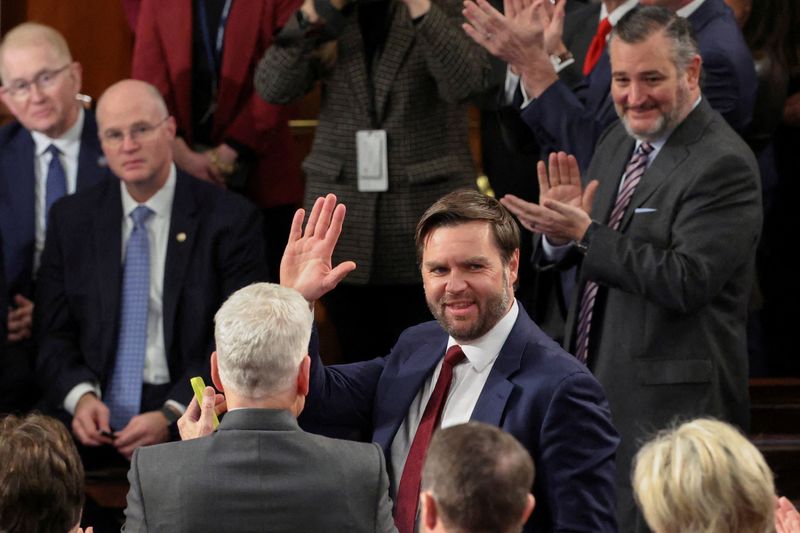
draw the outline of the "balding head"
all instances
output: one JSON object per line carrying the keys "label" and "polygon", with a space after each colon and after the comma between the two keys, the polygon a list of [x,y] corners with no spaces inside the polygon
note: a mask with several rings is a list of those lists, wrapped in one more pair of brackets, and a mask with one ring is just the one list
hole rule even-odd
{"label": "balding head", "polygon": [[8,32],[0,45],[0,75],[3,85],[0,97],[18,121],[28,130],[42,133],[52,138],[59,138],[76,123],[79,114],[80,105],[75,96],[80,91],[82,74],[80,65],[72,60],[66,41],[55,29],[36,23],[24,23]]}
{"label": "balding head", "polygon": [[172,163],[172,153],[171,144],[175,137],[176,128],[174,119],[170,117],[162,96],[151,84],[137,80],[123,80],[109,87],[98,100],[97,117],[100,140],[110,168],[126,185],[128,191],[134,199],[141,203],[146,201],[166,183]]}
{"label": "balding head", "polygon": [[7,50],[36,47],[41,46],[46,47],[54,58],[63,63],[72,62],[72,57],[66,41],[58,31],[48,26],[33,22],[26,22],[15,27],[6,34],[0,44],[0,75],[4,86],[11,80],[6,75],[3,58]]}

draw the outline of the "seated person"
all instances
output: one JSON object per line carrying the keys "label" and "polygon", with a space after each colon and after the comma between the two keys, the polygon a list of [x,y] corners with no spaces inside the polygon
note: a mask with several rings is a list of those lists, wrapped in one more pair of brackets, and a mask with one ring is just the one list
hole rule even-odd
{"label": "seated person", "polygon": [[100,467],[130,457],[136,447],[169,440],[177,431],[174,425],[191,398],[190,376],[208,375],[207,355],[213,343],[213,315],[227,296],[239,288],[267,278],[260,216],[256,209],[240,197],[175,170],[171,146],[177,128],[156,88],[144,82],[126,79],[109,87],[98,101],[97,118],[103,151],[115,178],[57,201],[49,212],[49,225],[38,278],[35,312],[39,343],[38,376],[50,408],[71,423],[72,430],[82,445],[95,448],[96,454],[81,450],[84,459],[94,454]]}
{"label": "seated person", "polygon": [[422,474],[421,513],[420,525],[423,533],[473,533],[484,532],[507,533],[520,532],[536,504],[531,489],[534,477],[534,464],[529,454],[514,437],[493,426],[478,422],[470,422],[443,429],[435,433],[428,450]]}
{"label": "seated person", "polygon": [[707,418],[700,418],[659,433],[638,452],[634,462],[633,482],[636,498],[648,525],[656,533],[704,532],[709,533],[760,533],[772,531],[775,514],[776,499],[772,473],[761,454],[742,434],[726,423]]}
{"label": "seated person", "polygon": [[[0,514],[0,531],[7,533],[83,533],[79,525],[84,498],[84,471],[74,443],[66,428],[56,420],[40,414],[31,414],[24,417],[8,416],[0,420]],[[88,528],[86,533],[91,533],[93,528]]]}

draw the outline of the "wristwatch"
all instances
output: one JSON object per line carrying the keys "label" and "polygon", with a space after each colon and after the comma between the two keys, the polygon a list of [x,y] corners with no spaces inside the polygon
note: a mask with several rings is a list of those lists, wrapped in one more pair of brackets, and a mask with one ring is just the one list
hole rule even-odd
{"label": "wristwatch", "polygon": [[160,411],[167,420],[169,425],[174,424],[180,418],[181,414],[175,409],[165,404],[161,407]]}

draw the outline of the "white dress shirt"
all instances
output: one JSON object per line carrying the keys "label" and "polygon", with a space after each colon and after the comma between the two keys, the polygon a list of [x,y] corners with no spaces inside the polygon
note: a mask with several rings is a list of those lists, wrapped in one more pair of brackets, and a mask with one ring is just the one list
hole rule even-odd
{"label": "white dress shirt", "polygon": [[[140,204],[130,196],[123,182],[120,182],[123,216],[121,221],[122,241],[122,255],[121,259],[123,266],[126,246],[133,229],[133,222],[129,216],[137,206],[144,205],[150,208],[154,213],[145,221],[148,237],[150,256],[150,280],[146,351],[143,378],[144,383],[157,385],[171,382],[164,340],[163,315],[163,299],[164,275],[172,207],[175,192],[176,170],[173,163],[168,178],[164,186],[146,202]],[[101,391],[98,383],[85,382],[77,385],[68,393],[64,401],[64,409],[73,414],[78,401],[83,394],[91,391],[101,399]],[[170,399],[169,404],[183,411],[185,407]]]}
{"label": "white dress shirt", "polygon": [[[518,303],[514,300],[511,308],[506,314],[491,330],[481,337],[468,343],[460,343],[450,337],[446,348],[459,344],[467,358],[454,367],[451,384],[441,417],[441,429],[469,421],[475,406],[502,347],[511,331],[519,313]],[[444,357],[442,352],[440,360],[412,402],[405,418],[391,444],[392,476],[392,495],[396,494],[402,473],[414,436],[439,375]]]}
{"label": "white dress shirt", "polygon": [[60,159],[66,178],[67,194],[72,194],[76,191],[77,183],[78,160],[84,121],[84,112],[81,107],[76,122],[62,136],[57,139],[50,138],[42,132],[30,131],[34,142],[34,172],[35,180],[34,184],[35,202],[34,210],[35,222],[34,278],[39,266],[40,257],[44,247],[46,232],[46,185],[49,166],[52,156],[47,150],[51,144],[56,146],[61,152]]}

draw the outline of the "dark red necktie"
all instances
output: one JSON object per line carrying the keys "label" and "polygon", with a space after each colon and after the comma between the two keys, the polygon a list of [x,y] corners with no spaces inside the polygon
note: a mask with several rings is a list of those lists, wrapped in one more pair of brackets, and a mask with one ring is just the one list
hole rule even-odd
{"label": "dark red necktie", "polygon": [[603,18],[600,22],[596,33],[590,44],[583,66],[583,72],[584,76],[588,76],[598,61],[606,45],[607,37],[612,28],[608,18]]}
{"label": "dark red necktie", "polygon": [[413,440],[404,466],[396,498],[395,523],[400,533],[413,533],[419,500],[421,473],[425,455],[434,431],[439,425],[444,405],[447,398],[452,379],[453,367],[463,360],[464,354],[460,346],[454,344],[447,351],[435,386],[426,406]]}

